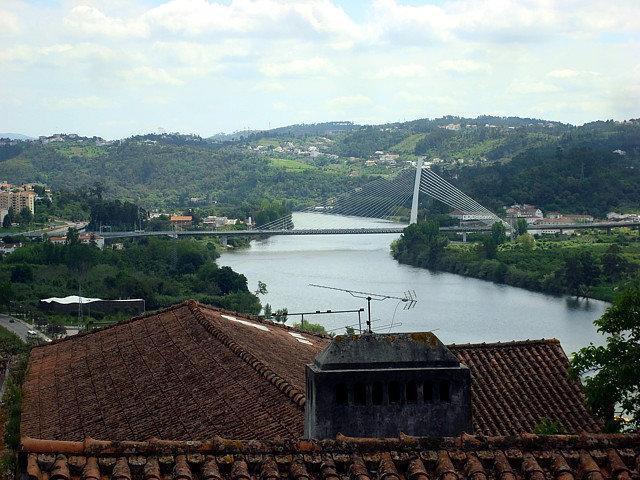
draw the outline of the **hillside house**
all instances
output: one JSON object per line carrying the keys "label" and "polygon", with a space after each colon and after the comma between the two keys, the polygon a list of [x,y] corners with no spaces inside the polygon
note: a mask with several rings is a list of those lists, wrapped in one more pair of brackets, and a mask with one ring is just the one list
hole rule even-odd
{"label": "hillside house", "polygon": [[514,224],[520,218],[524,218],[529,225],[544,217],[542,210],[533,205],[527,204],[515,204],[507,208],[506,211],[507,221]]}
{"label": "hillside house", "polygon": [[181,228],[188,228],[192,226],[193,222],[193,217],[189,215],[170,215],[170,222],[174,227]]}

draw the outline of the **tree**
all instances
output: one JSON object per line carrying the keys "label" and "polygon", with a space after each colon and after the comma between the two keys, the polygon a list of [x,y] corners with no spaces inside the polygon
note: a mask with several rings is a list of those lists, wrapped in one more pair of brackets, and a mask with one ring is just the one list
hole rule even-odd
{"label": "tree", "polygon": [[520,236],[526,234],[528,229],[528,224],[524,218],[518,218],[515,227],[515,234],[516,236]]}
{"label": "tree", "polygon": [[14,210],[12,207],[8,209],[8,211],[3,220],[2,225],[3,228],[10,228],[12,224],[14,215]]}
{"label": "tree", "polygon": [[20,210],[19,217],[19,221],[20,225],[29,225],[33,220],[33,215],[29,208],[25,207]]}
{"label": "tree", "polygon": [[268,293],[266,283],[262,282],[263,281],[258,281],[258,283],[256,291],[253,293],[257,296],[258,295],[264,295]]}
{"label": "tree", "polygon": [[20,264],[12,266],[10,276],[11,282],[16,283],[27,283],[32,281],[34,277],[33,273],[33,269],[29,265],[25,264]]}
{"label": "tree", "polygon": [[631,419],[628,429],[637,429],[640,425],[640,353],[640,278],[635,278],[619,293],[614,302],[599,319],[594,322],[600,332],[607,336],[606,345],[600,346],[590,345],[579,350],[572,359],[572,373],[576,376],[587,376],[584,381],[585,390],[590,406],[596,414],[605,420],[609,430],[618,427],[614,420],[614,412],[617,405],[624,415],[628,415]]}
{"label": "tree", "polygon": [[0,282],[0,307],[8,306],[10,302],[13,298],[13,291],[11,282],[7,281],[2,281],[4,282]]}
{"label": "tree", "polygon": [[274,320],[277,322],[285,324],[287,320],[288,309],[286,308],[281,308],[277,310],[276,310],[274,314]]}
{"label": "tree", "polygon": [[569,291],[578,296],[582,293],[587,291],[589,287],[593,285],[600,273],[599,268],[594,257],[590,251],[583,251],[569,255],[565,260],[564,265],[562,270],[562,274],[564,282]]}
{"label": "tree", "polygon": [[622,275],[625,273],[629,266],[629,262],[621,255],[621,247],[617,244],[611,244],[601,259],[603,272],[610,280],[615,281]]}
{"label": "tree", "polygon": [[404,230],[400,239],[392,245],[392,250],[395,258],[401,260],[407,261],[425,267],[436,267],[443,254],[448,243],[448,238],[440,233],[438,223],[434,221],[428,221],[410,225]]}
{"label": "tree", "polygon": [[266,318],[271,318],[272,314],[272,308],[270,304],[268,303],[266,303],[263,308],[264,316]]}
{"label": "tree", "polygon": [[495,244],[499,245],[503,244],[507,240],[506,229],[505,225],[501,222],[495,222],[491,228],[491,237]]}
{"label": "tree", "polygon": [[67,231],[66,240],[66,245],[76,245],[80,243],[78,230],[72,227],[69,227]]}
{"label": "tree", "polygon": [[521,235],[520,235],[516,238],[516,242],[519,246],[520,245],[526,249],[526,250],[530,251],[534,249],[536,244],[535,238],[530,234],[529,233],[525,233]]}

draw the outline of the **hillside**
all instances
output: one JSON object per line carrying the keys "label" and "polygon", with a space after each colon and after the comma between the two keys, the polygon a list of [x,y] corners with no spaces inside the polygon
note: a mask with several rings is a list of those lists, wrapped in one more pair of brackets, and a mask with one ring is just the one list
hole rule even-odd
{"label": "hillside", "polygon": [[0,178],[13,182],[36,181],[45,183],[56,189],[70,189],[102,183],[108,196],[133,201],[147,208],[171,208],[192,206],[257,204],[264,199],[282,199],[295,206],[327,198],[365,183],[376,177],[393,175],[421,156],[437,171],[481,202],[495,209],[516,202],[535,203],[544,209],[602,214],[611,209],[640,208],[640,122],[596,122],[579,127],[539,119],[482,116],[472,119],[449,117],[379,125],[358,125],[348,122],[334,122],[283,127],[266,131],[245,132],[241,135],[219,135],[206,139],[192,135],[169,134],[137,136],[109,143],[97,137],[57,136],[49,141],[24,141],[0,143]]}

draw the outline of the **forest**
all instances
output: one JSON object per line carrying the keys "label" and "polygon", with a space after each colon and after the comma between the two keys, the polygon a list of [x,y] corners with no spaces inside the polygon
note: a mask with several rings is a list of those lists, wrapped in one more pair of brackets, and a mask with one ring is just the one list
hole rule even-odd
{"label": "forest", "polygon": [[617,229],[615,234],[589,233],[571,237],[557,236],[546,236],[536,239],[527,232],[510,241],[502,224],[496,223],[489,234],[481,236],[477,242],[464,244],[452,243],[440,232],[438,221],[426,221],[407,227],[401,237],[392,244],[392,254],[399,262],[438,271],[444,271],[551,294],[565,294],[611,301],[622,285],[640,274],[640,237],[637,231],[626,229]]}
{"label": "forest", "polygon": [[[483,204],[499,213],[502,207],[515,203],[533,203],[545,210],[602,215],[613,209],[631,210],[640,208],[640,121],[600,121],[578,126],[530,118],[481,116],[473,119],[447,116],[436,119],[425,119],[380,125],[360,125],[344,122],[289,126],[271,130],[207,138],[179,134],[143,135],[104,144],[88,138],[46,144],[22,141],[10,146],[0,146],[0,177],[16,183],[23,181],[42,182],[57,190],[75,191],[92,188],[98,181],[104,198],[130,202],[147,210],[155,209],[204,207],[234,217],[259,216],[265,204],[283,204],[289,210],[326,200],[363,185],[381,176],[392,177],[410,166],[421,155],[436,172]],[[387,164],[365,163],[376,158],[377,151],[399,155],[396,160]],[[66,213],[79,214],[71,201]],[[309,155],[311,146],[317,154]]]}
{"label": "forest", "polygon": [[219,255],[216,244],[212,241],[188,239],[183,240],[148,238],[127,242],[122,250],[107,248],[100,250],[95,245],[80,244],[72,231],[64,245],[58,245],[47,242],[31,243],[0,259],[0,304],[11,311],[30,310],[35,312],[39,300],[43,298],[82,294],[83,296],[109,299],[126,298],[143,298],[149,311],[181,302],[189,298],[240,312],[258,314],[261,308],[260,301],[249,289],[246,278],[227,267],[219,267],[215,260]]}

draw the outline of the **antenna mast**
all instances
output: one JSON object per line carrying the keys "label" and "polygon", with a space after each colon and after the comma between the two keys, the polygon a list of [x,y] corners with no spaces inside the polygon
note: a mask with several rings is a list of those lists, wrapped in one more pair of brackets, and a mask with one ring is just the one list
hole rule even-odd
{"label": "antenna mast", "polygon": [[403,310],[408,310],[414,307],[417,302],[415,291],[411,290],[406,291],[403,297],[369,292],[365,292],[322,285],[314,284],[309,284],[309,286],[327,289],[349,293],[352,297],[356,298],[367,299],[367,309],[368,317],[366,321],[368,333],[372,333],[371,306],[371,301],[383,301],[389,299],[395,299],[405,303]]}

